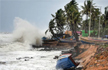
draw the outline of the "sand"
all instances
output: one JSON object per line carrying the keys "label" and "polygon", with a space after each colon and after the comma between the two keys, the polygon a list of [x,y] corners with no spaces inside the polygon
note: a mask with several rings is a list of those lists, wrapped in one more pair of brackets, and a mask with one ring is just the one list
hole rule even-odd
{"label": "sand", "polygon": [[[108,70],[108,48],[102,48],[101,46],[97,45],[90,45],[84,44],[79,47],[80,51],[80,54],[76,57],[74,58],[76,59],[80,59],[81,62],[80,63],[81,66],[82,64],[83,68],[82,70]],[[83,50],[85,51],[82,51]]]}

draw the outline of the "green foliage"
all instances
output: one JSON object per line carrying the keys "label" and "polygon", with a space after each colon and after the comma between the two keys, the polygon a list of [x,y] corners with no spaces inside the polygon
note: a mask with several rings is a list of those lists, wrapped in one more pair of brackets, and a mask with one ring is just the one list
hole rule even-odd
{"label": "green foliage", "polygon": [[98,35],[96,30],[93,30],[93,32],[91,32],[90,36],[93,37],[97,37],[97,35]]}
{"label": "green foliage", "polygon": [[66,17],[65,19],[65,14],[63,10],[62,9],[58,9],[60,10],[56,10],[58,11],[54,14],[56,15],[51,14],[53,18],[54,19],[50,20],[49,25],[49,29],[46,30],[45,35],[48,31],[52,33],[51,34],[55,37],[56,37],[55,34],[58,34],[63,33],[64,27],[65,23],[66,25],[66,19],[65,21]]}
{"label": "green foliage", "polygon": [[54,31],[55,25],[54,20],[50,20],[49,25],[49,30],[53,36],[55,34]]}
{"label": "green foliage", "polygon": [[81,19],[82,19],[80,15],[81,13],[79,11],[78,5],[76,1],[74,0],[70,1],[67,5],[64,6],[66,13],[67,18],[67,22],[70,26],[70,30],[72,31],[74,36],[76,39],[77,42],[78,40],[78,34],[76,32],[77,28],[78,30],[78,26],[80,23]]}
{"label": "green foliage", "polygon": [[57,27],[59,32],[56,33],[63,33],[64,27],[64,26],[66,23],[66,19],[64,11],[61,9],[60,9],[56,12],[56,16],[55,14],[54,19],[56,24],[56,28]]}
{"label": "green foliage", "polygon": [[108,5],[106,8],[105,6],[105,10],[104,21],[105,25],[108,25]]}
{"label": "green foliage", "polygon": [[[100,23],[101,34],[100,32],[101,36],[102,36],[106,34],[107,34],[108,30],[108,7],[105,7],[105,13],[101,15],[101,12],[99,8],[96,8],[95,3],[94,3],[90,0],[88,0],[84,1],[84,6],[81,6],[82,9],[80,13],[79,10],[78,5],[76,1],[77,0],[71,0],[69,3],[64,6],[64,9],[66,10],[58,9],[57,12],[53,15],[52,13],[51,16],[53,17],[52,21],[51,19],[49,23],[49,27],[46,31],[45,34],[49,31],[51,32],[53,36],[56,34],[62,34],[64,32],[66,25],[70,26],[68,27],[69,28],[67,29],[72,31],[75,38],[78,39],[78,33],[77,35],[76,31],[82,28],[82,30],[84,30],[88,31],[89,21],[91,20],[91,23],[90,22],[91,26],[90,26],[91,28],[89,29],[94,30],[91,34],[91,36],[95,37],[99,34],[96,33],[98,33],[99,23],[99,16],[101,20],[100,21],[101,25]],[[84,15],[86,15],[86,20],[84,20],[82,21],[83,14]],[[90,13],[91,15],[91,19],[90,18]],[[79,26],[81,27],[78,27]]]}
{"label": "green foliage", "polygon": [[[99,11],[99,8],[95,8],[96,6],[95,6],[95,3],[92,3],[92,1],[91,0],[88,0],[84,2],[84,6],[81,6],[83,10],[81,11],[83,16],[85,14],[86,15],[86,20],[85,19],[82,26],[83,26],[83,29],[84,29],[88,31],[89,21],[91,21],[91,26],[90,26],[93,31],[96,28],[95,25],[97,25],[96,23],[98,22],[97,19],[99,17],[100,11]],[[90,17],[90,14],[91,14],[91,19],[88,19]],[[99,20],[99,19],[98,19]],[[86,22],[85,22],[86,21]]]}

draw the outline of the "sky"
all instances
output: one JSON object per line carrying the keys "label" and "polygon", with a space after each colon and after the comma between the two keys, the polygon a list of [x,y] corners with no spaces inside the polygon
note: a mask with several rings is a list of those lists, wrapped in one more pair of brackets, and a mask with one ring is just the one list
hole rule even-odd
{"label": "sky", "polygon": [[[0,32],[12,32],[14,30],[14,26],[13,22],[16,16],[17,17],[18,17],[22,19],[26,20],[32,24],[33,25],[37,27],[41,30],[45,30],[44,31],[49,28],[48,27],[49,22],[52,18],[51,14],[55,14],[56,11],[61,8],[64,9],[64,6],[72,0],[0,0]],[[94,0],[93,3],[97,3],[94,5],[99,6],[101,6],[101,10],[103,14],[104,12],[104,7],[108,6],[108,0]],[[78,6],[81,10],[81,7],[83,4],[85,0],[76,0],[76,1],[79,5]]]}

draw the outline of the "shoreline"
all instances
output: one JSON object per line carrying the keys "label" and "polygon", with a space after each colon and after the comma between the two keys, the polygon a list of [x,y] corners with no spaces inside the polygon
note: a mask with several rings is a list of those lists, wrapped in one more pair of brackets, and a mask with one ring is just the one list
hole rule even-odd
{"label": "shoreline", "polygon": [[[78,52],[77,52],[77,55],[72,58],[77,62],[80,62],[80,64],[76,67],[76,70],[78,70],[78,68],[80,68],[79,70],[99,70],[99,69],[102,69],[105,70],[108,69],[108,63],[105,63],[105,62],[108,62],[108,55],[107,54],[108,54],[107,50],[108,51],[108,48],[107,49],[102,47],[102,45],[96,45],[94,44],[92,45],[92,44],[81,44],[81,43],[76,43],[75,42],[71,44],[71,46],[68,44],[69,46],[63,46],[63,45],[62,46],[51,46],[49,48],[53,48],[51,50],[58,50],[59,48],[60,50],[62,49],[63,50],[63,49],[66,50],[66,49],[70,49],[71,50],[71,48],[74,48],[75,49],[76,46],[77,46],[77,50]],[[106,53],[106,56],[103,58],[104,54],[102,55],[103,52]],[[98,51],[100,50],[103,49],[103,51]],[[101,63],[104,60],[105,62]],[[98,57],[99,59],[96,59]],[[56,49],[54,49],[55,47]],[[105,63],[104,65],[103,63]],[[101,55],[98,55],[101,54]],[[106,49],[106,50],[105,49]]]}

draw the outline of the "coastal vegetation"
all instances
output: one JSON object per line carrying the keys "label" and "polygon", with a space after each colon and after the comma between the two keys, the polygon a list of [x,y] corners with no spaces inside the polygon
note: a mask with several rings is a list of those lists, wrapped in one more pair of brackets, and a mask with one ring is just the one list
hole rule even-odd
{"label": "coastal vegetation", "polygon": [[[97,6],[96,3],[95,3],[91,0],[86,0],[84,1],[84,5],[82,7],[81,5],[81,10],[78,6],[78,2],[77,4],[76,0],[71,0],[69,3],[64,6],[64,10],[61,9],[57,10],[58,11],[54,14],[51,14],[52,18],[49,23],[49,26],[45,33],[49,32],[47,31],[52,32],[50,33],[54,36],[52,37],[57,37],[56,34],[63,34],[66,29],[70,30],[70,32],[71,30],[74,37],[75,37],[76,41],[80,41],[78,39],[78,35],[76,31],[86,30],[84,31],[88,32],[90,27],[90,30],[94,30],[93,31],[91,34],[91,36],[98,36],[99,33],[101,37],[105,35],[107,35],[108,27],[108,5],[106,8],[105,6],[105,11],[103,14],[101,11],[101,7]],[[84,15],[86,15],[86,19],[84,19]],[[96,33],[97,31],[97,35]]]}

